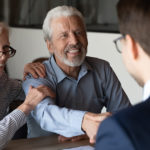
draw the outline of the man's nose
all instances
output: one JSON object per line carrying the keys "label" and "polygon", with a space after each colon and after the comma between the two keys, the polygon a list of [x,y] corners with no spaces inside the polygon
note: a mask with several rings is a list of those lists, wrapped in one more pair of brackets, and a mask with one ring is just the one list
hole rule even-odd
{"label": "man's nose", "polygon": [[72,33],[70,36],[70,44],[75,45],[78,43],[78,39],[75,34]]}

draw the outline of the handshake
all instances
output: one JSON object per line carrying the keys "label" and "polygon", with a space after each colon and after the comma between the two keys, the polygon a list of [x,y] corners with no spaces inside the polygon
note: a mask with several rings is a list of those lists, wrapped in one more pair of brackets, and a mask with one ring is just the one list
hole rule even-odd
{"label": "handshake", "polygon": [[98,114],[87,112],[84,116],[82,123],[82,130],[87,134],[71,137],[65,137],[60,135],[58,138],[59,143],[60,142],[71,141],[76,141],[84,139],[88,139],[89,137],[89,141],[92,145],[93,144],[96,142],[96,136],[99,126],[103,120],[112,115],[109,112]]}

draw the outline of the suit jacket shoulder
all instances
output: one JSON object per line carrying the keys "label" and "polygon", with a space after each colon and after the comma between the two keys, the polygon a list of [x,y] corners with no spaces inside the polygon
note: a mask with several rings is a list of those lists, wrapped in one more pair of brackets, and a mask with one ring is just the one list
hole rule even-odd
{"label": "suit jacket shoulder", "polygon": [[[116,147],[115,145],[115,150],[119,149],[117,148],[118,143],[116,142],[119,141],[119,142],[122,146],[121,150],[123,150],[123,147],[127,146],[126,141],[127,141],[131,144],[128,144],[128,150],[133,148],[137,150],[148,150],[150,147],[150,141],[149,143],[150,135],[150,98],[144,102],[141,103],[129,108],[120,111],[108,119],[105,120],[100,127],[97,138],[97,145],[100,146],[105,142],[101,142],[100,139],[104,139],[101,141],[107,141],[108,138],[111,141],[108,143],[114,143],[109,145],[109,146],[113,147],[115,142],[117,143]],[[110,134],[113,137],[110,139]],[[106,149],[107,145],[106,144],[105,150],[108,150]]]}
{"label": "suit jacket shoulder", "polygon": [[96,144],[96,150],[135,150],[132,143],[129,138],[128,135],[120,125],[114,117],[111,117],[102,122],[102,124],[101,124],[97,135]]}
{"label": "suit jacket shoulder", "polygon": [[124,110],[119,113],[117,113],[115,117],[118,122],[124,129],[129,136],[136,149],[143,150],[150,149],[150,141],[149,143],[150,135],[150,98],[146,100],[146,101],[136,105],[130,108]]}

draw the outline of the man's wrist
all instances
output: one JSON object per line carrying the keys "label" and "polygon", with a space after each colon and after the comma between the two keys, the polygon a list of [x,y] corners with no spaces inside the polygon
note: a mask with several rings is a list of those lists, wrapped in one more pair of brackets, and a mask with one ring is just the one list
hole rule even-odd
{"label": "man's wrist", "polygon": [[84,116],[82,121],[82,125],[81,128],[84,133],[86,133],[86,126],[87,114],[89,112],[86,112]]}
{"label": "man's wrist", "polygon": [[21,110],[24,114],[25,112],[25,115],[28,115],[31,111],[32,110],[31,106],[23,103],[23,104],[20,105],[17,109]]}

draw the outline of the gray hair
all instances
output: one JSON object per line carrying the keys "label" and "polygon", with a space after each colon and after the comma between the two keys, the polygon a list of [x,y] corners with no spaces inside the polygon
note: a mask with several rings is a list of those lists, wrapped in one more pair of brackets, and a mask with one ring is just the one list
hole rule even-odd
{"label": "gray hair", "polygon": [[0,22],[0,35],[5,32],[5,33],[9,34],[9,30],[8,25],[7,26],[4,22]]}
{"label": "gray hair", "polygon": [[71,16],[76,16],[80,17],[80,18],[82,21],[84,25],[86,31],[86,26],[84,20],[84,18],[80,11],[79,12],[76,8],[69,6],[65,6],[65,5],[63,6],[59,6],[55,8],[54,8],[48,12],[46,17],[43,23],[43,29],[44,39],[45,41],[48,40],[50,41],[52,36],[52,32],[51,23],[54,18],[62,17],[62,16],[66,17]]}

